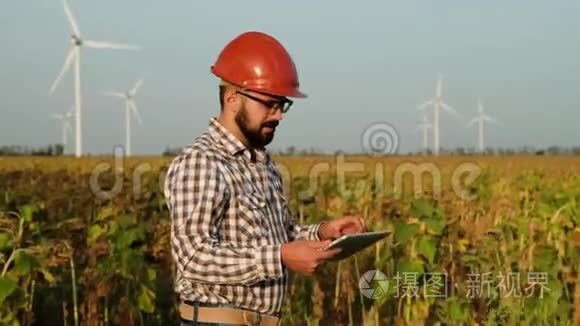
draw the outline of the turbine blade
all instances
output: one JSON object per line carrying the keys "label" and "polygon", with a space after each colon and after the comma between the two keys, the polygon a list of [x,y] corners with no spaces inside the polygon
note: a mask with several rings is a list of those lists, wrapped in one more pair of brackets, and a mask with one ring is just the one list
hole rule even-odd
{"label": "turbine blade", "polygon": [[468,128],[472,126],[472,125],[480,120],[480,118],[474,118],[465,126]]}
{"label": "turbine blade", "polygon": [[145,80],[141,79],[139,80],[138,80],[134,86],[134,87],[130,92],[132,96],[134,96],[143,84]]}
{"label": "turbine blade", "polygon": [[130,110],[134,113],[137,118],[138,122],[139,122],[140,126],[143,126],[143,121],[137,109],[136,105],[134,101],[130,100],[129,103]]}
{"label": "turbine blade", "polygon": [[479,100],[478,101],[478,112],[481,114],[483,114],[484,110],[483,103],[481,99]]}
{"label": "turbine blade", "polygon": [[52,114],[52,117],[55,119],[62,120],[65,118],[60,114]]}
{"label": "turbine blade", "polygon": [[140,47],[133,45],[119,43],[107,42],[97,41],[93,41],[87,40],[89,41],[84,41],[83,44],[90,48],[109,49],[119,49],[134,50],[138,50],[141,48]]}
{"label": "turbine blade", "polygon": [[66,72],[72,63],[73,59],[77,56],[77,52],[75,47],[71,47],[59,74],[53,83],[50,90],[50,94],[54,93],[55,90],[58,85]]}
{"label": "turbine blade", "polygon": [[70,24],[74,34],[77,36],[80,36],[80,31],[72,13],[66,0],[62,0],[63,6],[68,20]]}
{"label": "turbine blade", "polygon": [[453,115],[458,116],[459,116],[459,113],[454,109],[452,107],[445,103],[441,102],[441,107],[446,111],[453,114]]}
{"label": "turbine blade", "polygon": [[114,92],[111,91],[107,92],[102,92],[102,95],[111,97],[126,98],[125,94],[118,92]]}
{"label": "turbine blade", "polygon": [[434,99],[431,99],[418,106],[419,110],[422,110],[426,108],[426,107],[434,104]]}
{"label": "turbine blade", "polygon": [[482,117],[485,121],[498,125],[501,125],[501,123],[495,119],[489,116],[486,116],[486,115]]}

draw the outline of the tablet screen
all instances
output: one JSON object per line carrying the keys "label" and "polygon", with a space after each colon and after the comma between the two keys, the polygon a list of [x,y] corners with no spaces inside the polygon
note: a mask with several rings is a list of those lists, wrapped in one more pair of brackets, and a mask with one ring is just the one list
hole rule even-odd
{"label": "tablet screen", "polygon": [[355,253],[383,239],[388,235],[392,233],[389,229],[384,231],[372,232],[368,232],[348,235],[342,236],[342,237],[331,242],[324,250],[330,250],[336,248],[341,248],[341,252],[336,255],[330,259],[334,261],[343,259],[350,256]]}

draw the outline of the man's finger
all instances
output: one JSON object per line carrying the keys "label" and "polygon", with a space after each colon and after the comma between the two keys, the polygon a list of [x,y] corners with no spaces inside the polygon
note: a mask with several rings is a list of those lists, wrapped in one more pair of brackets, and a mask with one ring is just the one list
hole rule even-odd
{"label": "man's finger", "polygon": [[330,258],[334,256],[339,253],[342,249],[338,248],[334,248],[336,249],[325,251],[321,251],[318,255],[317,260],[325,260]]}
{"label": "man's finger", "polygon": [[324,240],[322,241],[310,241],[308,244],[311,248],[316,249],[322,249],[327,246],[330,242],[330,240]]}
{"label": "man's finger", "polygon": [[357,225],[353,225],[348,227],[342,230],[342,234],[345,235],[354,234],[360,232],[360,226]]}
{"label": "man's finger", "polygon": [[358,217],[352,216],[354,217],[350,217],[349,220],[350,224],[352,224],[356,225],[361,228],[364,228],[365,226],[364,222],[362,218],[363,217]]}
{"label": "man's finger", "polygon": [[362,218],[363,217],[352,217],[350,221],[351,221],[352,224],[356,226],[357,229],[361,232],[363,232],[366,228],[364,221]]}
{"label": "man's finger", "polygon": [[341,236],[341,232],[340,231],[333,228],[330,236],[331,237],[334,239],[339,238]]}

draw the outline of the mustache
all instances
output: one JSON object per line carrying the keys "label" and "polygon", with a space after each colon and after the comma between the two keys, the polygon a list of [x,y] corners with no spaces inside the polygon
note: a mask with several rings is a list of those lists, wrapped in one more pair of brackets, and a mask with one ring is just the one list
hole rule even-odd
{"label": "mustache", "polygon": [[275,128],[276,127],[280,124],[279,123],[278,121],[268,121],[270,122],[266,122],[262,124],[262,128],[265,127]]}

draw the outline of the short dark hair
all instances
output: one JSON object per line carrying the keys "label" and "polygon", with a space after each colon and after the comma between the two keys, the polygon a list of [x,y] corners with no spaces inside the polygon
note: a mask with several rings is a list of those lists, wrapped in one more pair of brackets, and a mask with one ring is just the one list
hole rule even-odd
{"label": "short dark hair", "polygon": [[224,96],[226,89],[226,85],[219,85],[219,97],[220,107],[220,111],[223,111],[224,105]]}

